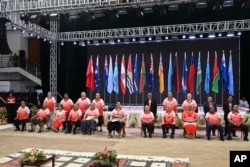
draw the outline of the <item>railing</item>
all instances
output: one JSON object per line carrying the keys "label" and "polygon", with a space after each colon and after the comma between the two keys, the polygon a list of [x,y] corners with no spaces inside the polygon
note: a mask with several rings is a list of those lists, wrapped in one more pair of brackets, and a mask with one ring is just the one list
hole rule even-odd
{"label": "railing", "polygon": [[41,74],[40,67],[35,65],[32,63],[28,61],[24,58],[25,59],[21,59],[21,57],[16,57],[9,55],[0,55],[0,68],[17,67],[19,67],[30,73],[35,76],[39,78],[41,78]]}

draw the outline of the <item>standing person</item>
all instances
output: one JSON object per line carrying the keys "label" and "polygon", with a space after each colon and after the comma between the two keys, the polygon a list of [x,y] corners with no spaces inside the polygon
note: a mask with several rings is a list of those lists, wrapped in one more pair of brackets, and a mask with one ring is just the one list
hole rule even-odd
{"label": "standing person", "polygon": [[[233,106],[237,104],[233,101],[233,96],[229,95],[227,100],[223,105],[224,117],[225,125],[224,132],[224,136],[230,135],[228,133],[228,123],[229,125],[228,117],[229,111],[230,113],[233,109]],[[233,131],[233,136],[236,137],[237,137],[235,133],[235,131]]]}
{"label": "standing person", "polygon": [[15,131],[20,131],[19,123],[20,125],[21,123],[22,127],[21,131],[24,131],[26,126],[26,123],[29,117],[30,111],[28,107],[26,105],[24,101],[21,101],[21,106],[18,108],[16,118],[13,120],[15,120],[14,124],[16,128]]}
{"label": "standing person", "polygon": [[[64,93],[64,97],[61,101],[60,103],[63,107],[65,111],[65,120],[69,120],[68,119],[68,116],[71,110],[73,105],[74,105],[73,101],[70,99],[68,93]],[[63,123],[63,130],[67,129],[66,128],[66,121]]]}
{"label": "standing person", "polygon": [[192,138],[195,137],[197,126],[198,116],[194,109],[193,105],[191,104],[190,103],[187,107],[186,111],[185,109],[182,115],[182,119],[185,132],[185,136],[186,134],[188,138]]}
{"label": "standing person", "polygon": [[16,97],[12,95],[14,94],[10,93],[9,94],[7,98],[6,97],[6,102],[9,103],[16,103]]}
{"label": "standing person", "polygon": [[152,93],[148,93],[147,98],[147,100],[145,100],[144,105],[144,106],[148,105],[149,106],[149,110],[153,113],[155,118],[157,117],[157,104],[156,99],[155,101],[152,97]]}
{"label": "standing person", "polygon": [[44,100],[43,103],[46,105],[50,112],[50,118],[48,122],[48,129],[52,129],[52,125],[54,110],[56,103],[56,101],[54,97],[53,97],[51,92],[49,92],[48,91],[47,96]]}
{"label": "standing person", "polygon": [[163,110],[167,110],[168,106],[170,106],[172,111],[176,112],[177,106],[178,106],[178,102],[177,102],[176,98],[173,97],[172,92],[168,92],[168,95],[164,100],[162,104],[163,106]]}
{"label": "standing person", "polygon": [[182,106],[184,111],[188,111],[189,109],[190,104],[192,106],[192,110],[196,112],[197,110],[197,104],[195,100],[193,99],[192,98],[192,94],[190,93],[187,94],[187,99],[183,101],[185,102],[182,103]]}
{"label": "standing person", "polygon": [[103,114],[104,116],[104,110],[105,104],[103,100],[103,99],[100,98],[100,93],[96,93],[96,97],[97,98],[93,99],[92,103],[93,101],[95,105],[95,108],[97,108],[99,112],[98,121],[97,127],[100,127],[99,131],[98,129],[96,129],[100,132],[102,132],[102,126],[104,123],[104,119]]}
{"label": "standing person", "polygon": [[55,113],[53,121],[53,127],[55,132],[58,132],[59,130],[59,129],[66,120],[65,119],[65,110],[64,110],[62,105],[60,104],[59,103],[58,110],[55,110]]}
{"label": "standing person", "polygon": [[150,110],[149,106],[147,105],[145,105],[144,110],[144,112],[141,117],[141,124],[144,135],[144,139],[145,137],[146,139],[147,135],[146,131],[148,131],[149,135],[149,138],[152,138],[152,135],[154,127],[154,115]]}
{"label": "standing person", "polygon": [[249,108],[249,104],[247,100],[246,101],[245,97],[241,97],[243,98],[239,101],[239,106],[242,107]]}
{"label": "standing person", "polygon": [[83,92],[82,91],[81,96],[77,101],[76,104],[77,104],[82,113],[82,118],[84,115],[84,114],[88,108],[91,103],[90,99],[87,97],[86,98],[86,94],[87,93]]}
{"label": "standing person", "polygon": [[165,138],[167,137],[166,133],[166,129],[172,128],[171,129],[171,136],[169,137],[174,138],[175,130],[175,120],[176,114],[174,110],[173,112],[171,105],[168,105],[166,106],[164,111],[165,111],[162,116],[162,128],[163,136],[161,137]]}
{"label": "standing person", "polygon": [[81,124],[82,114],[81,110],[79,109],[77,104],[75,104],[74,103],[73,108],[70,112],[67,120],[67,129],[65,133],[66,134],[71,133],[71,132],[73,128],[73,134],[76,134],[76,129],[80,127]]}
{"label": "standing person", "polygon": [[[217,106],[215,102],[213,102],[213,98],[210,96],[208,96],[207,100],[203,105],[204,116],[206,116],[206,115],[210,110],[211,107],[213,107],[215,112],[217,112]],[[215,135],[215,129],[213,127],[212,131],[214,137]]]}

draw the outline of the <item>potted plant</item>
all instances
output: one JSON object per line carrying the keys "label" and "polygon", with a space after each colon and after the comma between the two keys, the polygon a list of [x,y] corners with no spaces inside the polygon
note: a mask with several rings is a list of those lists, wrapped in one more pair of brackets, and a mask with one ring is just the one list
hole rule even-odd
{"label": "potted plant", "polygon": [[40,150],[35,148],[32,148],[32,149],[24,154],[24,156],[21,156],[19,160],[21,164],[30,164],[30,165],[46,160],[46,155],[43,153],[44,152]]}
{"label": "potted plant", "polygon": [[95,161],[95,165],[93,166],[98,167],[114,167],[118,166],[117,154],[116,151],[112,150],[108,150],[106,147],[104,150],[96,153],[91,159]]}
{"label": "potted plant", "polygon": [[0,107],[0,125],[2,125],[7,124],[7,117],[8,113],[6,107]]}

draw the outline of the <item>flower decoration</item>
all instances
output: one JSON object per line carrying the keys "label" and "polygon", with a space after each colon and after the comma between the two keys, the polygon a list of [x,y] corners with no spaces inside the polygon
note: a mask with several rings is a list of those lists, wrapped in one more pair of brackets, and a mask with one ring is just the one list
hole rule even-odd
{"label": "flower decoration", "polygon": [[34,164],[41,161],[46,160],[46,155],[43,153],[44,152],[40,150],[35,148],[32,148],[30,151],[25,153],[24,156],[23,156],[19,159],[21,163]]}
{"label": "flower decoration", "polygon": [[32,117],[36,115],[38,111],[38,109],[36,105],[33,105],[31,108],[31,115]]}
{"label": "flower decoration", "polygon": [[97,163],[101,165],[105,165],[116,166],[117,164],[117,155],[116,151],[112,150],[108,150],[106,147],[104,150],[96,153],[91,159],[93,160]]}
{"label": "flower decoration", "polygon": [[6,107],[0,107],[0,119],[6,119],[8,114]]}
{"label": "flower decoration", "polygon": [[177,107],[176,111],[177,109],[177,113],[178,111],[179,113],[184,111],[183,107]]}

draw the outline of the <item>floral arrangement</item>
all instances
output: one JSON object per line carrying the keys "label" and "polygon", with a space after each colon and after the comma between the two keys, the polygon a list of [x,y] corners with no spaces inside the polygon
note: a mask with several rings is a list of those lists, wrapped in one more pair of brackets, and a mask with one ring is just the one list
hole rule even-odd
{"label": "floral arrangement", "polygon": [[8,114],[6,107],[0,107],[0,119],[6,119]]}
{"label": "floral arrangement", "polygon": [[31,108],[31,117],[35,116],[37,114],[38,110],[37,106],[35,105],[34,104]]}
{"label": "floral arrangement", "polygon": [[21,163],[34,164],[40,161],[46,160],[46,156],[43,152],[43,151],[40,150],[35,148],[32,148],[30,151],[25,153],[24,156],[23,156],[19,159]]}
{"label": "floral arrangement", "polygon": [[117,155],[116,151],[112,150],[107,150],[107,148],[103,149],[105,150],[96,153],[91,159],[95,161],[97,163],[101,165],[105,165],[116,166],[117,164]]}
{"label": "floral arrangement", "polygon": [[183,112],[184,111],[182,107],[177,107],[176,111],[179,112]]}

